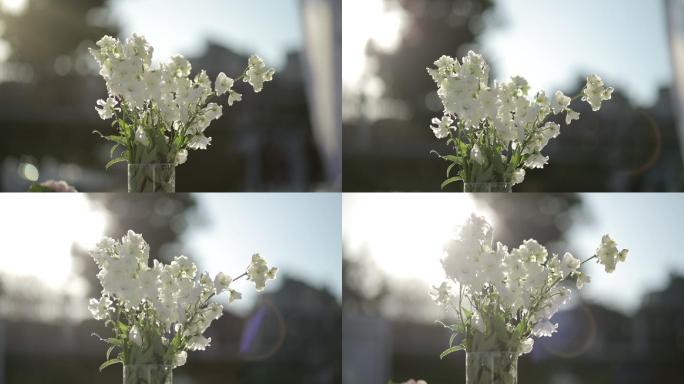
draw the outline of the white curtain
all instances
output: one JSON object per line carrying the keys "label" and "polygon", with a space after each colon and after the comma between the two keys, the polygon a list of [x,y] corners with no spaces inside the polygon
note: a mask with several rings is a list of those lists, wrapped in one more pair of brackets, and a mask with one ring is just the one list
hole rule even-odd
{"label": "white curtain", "polygon": [[325,166],[326,188],[331,189],[337,189],[341,188],[342,152],[341,101],[341,44],[342,40],[341,19],[341,0],[301,0],[301,8],[303,24],[305,49],[304,56],[305,73],[311,117],[316,141]]}
{"label": "white curtain", "polygon": [[665,0],[672,65],[673,80],[672,85],[672,90],[674,109],[677,120],[680,143],[680,148],[684,149],[684,0]]}

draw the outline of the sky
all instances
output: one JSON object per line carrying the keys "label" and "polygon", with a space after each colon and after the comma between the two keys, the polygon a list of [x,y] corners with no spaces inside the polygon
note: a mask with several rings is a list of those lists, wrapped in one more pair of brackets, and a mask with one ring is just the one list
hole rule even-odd
{"label": "sky", "polygon": [[201,54],[206,39],[210,38],[248,54],[254,53],[260,55],[271,65],[281,67],[285,62],[286,53],[290,50],[302,47],[302,32],[298,0],[251,0],[247,1],[235,0],[118,0],[112,2],[114,14],[121,25],[123,35],[128,36],[134,33],[144,35],[155,49],[155,58],[166,58],[178,53],[188,56]]}
{"label": "sky", "polygon": [[[277,266],[281,277],[288,275],[330,292],[341,302],[341,199],[339,194],[324,193],[306,194],[271,193],[267,194],[246,194],[197,194],[199,214],[204,225],[191,225],[184,235],[182,247],[183,253],[197,263],[200,270],[209,272],[211,276],[223,272],[234,277],[245,271],[253,253],[258,252],[272,266]],[[3,235],[3,250],[0,254],[0,273],[12,276],[35,277],[53,292],[70,292],[85,302],[86,280],[75,273],[72,246],[77,245],[83,249],[91,249],[104,235],[109,214],[91,203],[85,194],[25,194],[4,194],[0,200],[0,231]],[[256,297],[253,285],[246,281],[236,282],[235,288],[244,293],[244,299],[227,308],[240,314],[250,310]],[[266,292],[277,290],[281,282],[277,280],[268,285]],[[155,249],[159,244],[150,244]]]}
{"label": "sky", "polygon": [[[184,239],[185,247],[210,275],[223,271],[233,276],[246,267],[252,254],[258,252],[270,263],[278,267],[281,272],[305,281],[319,288],[327,289],[341,301],[342,288],[341,267],[341,199],[339,194],[329,193],[239,193],[235,194],[198,194],[199,212],[208,225],[190,228]],[[254,296],[253,289],[246,289],[247,285],[242,284],[245,300],[234,307],[239,311],[248,309]],[[271,289],[277,289],[279,284],[277,280]]]}
{"label": "sky", "polygon": [[544,89],[548,91],[571,88],[580,74],[596,73],[604,79],[608,84],[628,90],[628,95],[641,104],[649,104],[655,101],[658,86],[671,84],[671,70],[665,19],[664,1],[622,0],[582,0],[564,1],[530,0],[524,1],[496,0],[496,8],[505,26],[489,29],[481,39],[483,47],[488,59],[495,67],[498,77],[507,78],[514,75],[526,77],[534,89]]}
{"label": "sky", "polygon": [[[671,69],[665,21],[664,2],[659,0],[584,0],[562,1],[534,0],[495,0],[495,8],[496,22],[487,22],[479,41],[482,53],[495,70],[495,78],[506,79],[516,74],[527,78],[533,90],[544,89],[548,94],[560,89],[567,92],[574,87],[578,79],[592,73],[598,74],[610,85],[626,89],[628,96],[639,104],[648,105],[655,101],[659,86],[671,84]],[[366,41],[372,40],[383,49],[391,51],[396,49],[409,20],[395,7],[384,7],[384,0],[346,0],[343,5],[343,83],[346,89],[353,90],[374,83],[367,79],[361,80],[364,72],[372,68],[365,56]],[[421,77],[425,73],[415,73]]]}
{"label": "sky", "polygon": [[[178,0],[112,0],[111,5],[114,21],[120,26],[122,36],[127,37],[134,33],[145,36],[155,49],[154,57],[162,61],[176,54],[187,56],[201,55],[208,38],[246,54],[257,54],[266,60],[269,65],[282,68],[289,50],[302,48],[302,31],[298,0],[196,0],[192,1]],[[25,6],[27,0],[0,0],[0,8],[12,12],[20,12]],[[0,43],[0,60],[7,55],[7,46]]]}
{"label": "sky", "polygon": [[[680,194],[640,194],[581,194],[587,211],[594,223],[576,225],[567,235],[567,241],[577,257],[584,260],[594,254],[603,234],[609,233],[617,242],[619,247],[630,249],[627,261],[620,264],[612,274],[605,273],[602,267],[591,262],[585,265],[593,280],[582,292],[582,297],[628,314],[637,310],[644,294],[665,288],[671,273],[684,274],[684,259],[679,240],[684,219],[684,197]],[[442,257],[442,247],[453,233],[454,228],[473,212],[486,217],[496,231],[498,225],[495,211],[475,207],[472,199],[466,194],[345,194],[343,198],[343,238],[349,254],[353,255],[365,250],[389,279],[408,281],[412,279],[422,281],[424,286],[440,284],[444,277],[439,261]],[[534,239],[534,232],[528,235]]]}

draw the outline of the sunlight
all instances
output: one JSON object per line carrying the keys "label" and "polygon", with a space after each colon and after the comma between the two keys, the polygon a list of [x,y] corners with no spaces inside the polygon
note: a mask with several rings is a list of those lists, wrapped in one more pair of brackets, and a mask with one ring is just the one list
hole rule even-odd
{"label": "sunlight", "polygon": [[495,218],[488,212],[476,208],[475,203],[469,195],[439,194],[351,194],[343,197],[344,210],[343,217],[343,239],[351,254],[357,253],[365,247],[377,265],[390,277],[419,279],[433,285],[442,281],[444,277],[440,262],[443,246],[453,234],[455,227],[463,223],[472,212],[483,215],[495,226]]}
{"label": "sunlight", "polygon": [[406,17],[402,10],[398,7],[387,9],[384,0],[370,0],[364,1],[357,0],[344,2],[342,6],[342,19],[344,34],[342,46],[343,58],[343,84],[348,87],[356,88],[367,70],[367,59],[365,51],[367,43],[372,40],[377,47],[385,51],[391,51],[397,48],[406,21]]}
{"label": "sunlight", "polygon": [[26,6],[27,0],[0,0],[0,7],[2,10],[12,14],[17,14],[24,10],[25,6]]}
{"label": "sunlight", "polygon": [[3,213],[3,218],[0,222],[0,233],[4,233],[3,252],[0,256],[0,272],[12,275],[38,278],[49,287],[56,290],[65,289],[72,275],[72,247],[76,245],[83,249],[90,249],[103,235],[106,223],[106,214],[102,211],[94,210],[85,196],[81,194],[42,194],[38,197],[34,194],[9,195],[0,200],[0,209]]}

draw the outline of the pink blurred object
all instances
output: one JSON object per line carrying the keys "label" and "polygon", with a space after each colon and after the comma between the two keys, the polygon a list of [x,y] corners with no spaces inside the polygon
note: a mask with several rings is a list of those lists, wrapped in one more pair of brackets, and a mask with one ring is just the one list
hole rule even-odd
{"label": "pink blurred object", "polygon": [[74,187],[70,185],[66,182],[62,180],[56,181],[58,180],[48,180],[39,184],[42,186],[53,190],[56,192],[78,192]]}
{"label": "pink blurred object", "polygon": [[413,379],[411,379],[401,384],[427,384],[427,382],[423,380],[419,380],[417,381]]}

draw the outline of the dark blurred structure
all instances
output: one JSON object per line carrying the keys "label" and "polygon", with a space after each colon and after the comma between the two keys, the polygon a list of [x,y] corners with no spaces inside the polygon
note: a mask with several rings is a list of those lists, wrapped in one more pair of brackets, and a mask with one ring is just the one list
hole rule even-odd
{"label": "dark blurred structure", "polygon": [[[4,138],[0,144],[0,190],[26,190],[30,183],[21,172],[25,164],[33,164],[40,173],[40,179],[64,179],[83,191],[126,190],[126,166],[118,165],[106,172],[104,166],[109,158],[109,145],[94,134],[93,130],[111,132],[110,124],[99,119],[94,109],[95,101],[106,96],[104,81],[97,75],[86,49],[105,33],[116,33],[116,27],[105,21],[109,19],[105,1],[68,0],[68,6],[45,0],[29,0],[26,10],[18,16],[0,14],[0,20],[8,24],[5,32],[0,36],[8,41],[14,54],[12,61],[2,64],[4,82],[0,83],[0,122]],[[290,191],[312,190],[324,181],[324,170],[313,135],[304,82],[301,52],[293,51],[288,56],[284,68],[278,68],[275,78],[257,97],[241,83],[236,85],[237,90],[244,93],[245,102],[230,107],[224,106],[224,116],[209,127],[208,134],[213,137],[212,145],[205,151],[191,151],[188,163],[177,168],[177,191],[285,190]],[[239,73],[247,62],[247,56],[208,40],[206,49],[201,57],[189,58],[195,71],[205,68],[212,79],[220,72]]]}
{"label": "dark blurred structure", "polygon": [[[311,287],[305,283],[284,276],[280,290],[262,296],[247,317],[227,313],[214,323],[206,335],[212,338],[212,345],[206,351],[190,353],[186,365],[174,371],[174,382],[190,384],[231,383],[256,383],[329,384],[340,383],[340,307],[333,295],[326,291]],[[96,332],[104,336],[108,331],[101,322],[90,320],[80,323],[43,323],[0,320],[0,374],[4,364],[5,376],[0,378],[1,384],[43,384],[47,382],[61,384],[121,383],[121,365],[108,368],[99,374],[97,367],[104,361],[106,346],[90,334]]]}
{"label": "dark blurred structure", "polygon": [[[470,49],[478,50],[476,43],[478,34],[485,28],[496,28],[499,21],[491,12],[496,1],[482,0],[453,1],[449,0],[385,0],[389,4],[400,4],[408,17],[408,27],[398,48],[390,53],[375,50],[371,44],[367,52],[377,63],[377,75],[385,85],[383,100],[372,100],[363,94],[345,95],[346,107],[357,112],[344,120],[343,191],[439,191],[448,164],[428,152],[433,149],[444,153],[447,149],[443,141],[436,139],[428,127],[431,118],[440,115],[442,110],[433,82],[424,70],[443,54],[461,57]],[[599,112],[592,112],[586,103],[577,101],[572,105],[583,115],[580,120],[563,129],[561,135],[550,143],[544,153],[550,156],[550,163],[543,170],[528,170],[524,183],[515,187],[516,191],[570,192],[615,191],[680,191],[684,186],[684,169],[670,88],[664,86],[655,105],[646,108],[636,107],[618,88],[610,102],[606,103]],[[579,93],[583,84],[579,82],[574,90],[562,90],[570,96]],[[447,188],[453,192],[462,188],[460,183]],[[490,77],[497,78],[495,66]]]}
{"label": "dark blurred structure", "polygon": [[[611,384],[678,383],[684,372],[684,282],[683,276],[672,276],[668,285],[663,291],[651,293],[645,297],[639,311],[631,317],[593,303],[581,303],[573,309],[559,313],[553,320],[560,324],[558,333],[551,338],[536,338],[534,352],[519,359],[519,382],[538,384]],[[459,383],[465,380],[464,353],[459,352],[441,361],[438,355],[447,347],[449,332],[437,325],[396,320],[392,321],[376,319],[370,321],[368,317],[348,315],[345,307],[345,325],[344,332],[346,345],[364,345],[363,349],[344,352],[344,356],[352,356],[351,362],[366,361],[366,367],[375,365],[380,370],[382,366],[392,367],[390,378],[401,381],[412,377],[425,379],[429,383]],[[346,366],[344,384],[368,383],[372,382],[351,374],[355,372]]]}

